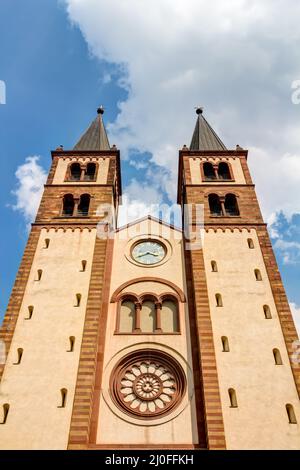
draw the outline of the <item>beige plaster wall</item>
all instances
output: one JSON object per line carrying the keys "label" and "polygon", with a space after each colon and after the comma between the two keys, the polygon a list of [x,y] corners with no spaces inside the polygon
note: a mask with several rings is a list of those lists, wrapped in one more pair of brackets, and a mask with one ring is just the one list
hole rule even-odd
{"label": "beige plaster wall", "polygon": [[[300,405],[279,320],[255,230],[251,230],[251,235],[245,230],[241,233],[236,230],[232,234],[229,230],[224,233],[219,230],[216,234],[212,230],[205,234],[204,243],[204,255],[218,372],[227,447],[229,449],[300,449]],[[285,407],[286,403],[292,403],[299,424],[289,424]],[[228,388],[234,388],[237,394],[238,408],[230,408]],[[279,348],[284,365],[274,365],[273,348]],[[221,336],[228,336],[230,352],[222,352]],[[269,304],[273,319],[264,319],[263,304]],[[224,307],[216,307],[215,293],[221,293]],[[261,269],[262,281],[255,281],[254,268]],[[211,260],[216,260],[219,272],[211,272]],[[247,238],[253,238],[255,249],[248,249]]]}
{"label": "beige plaster wall", "polygon": [[[164,423],[146,426],[141,419],[139,424],[133,424],[126,421],[126,416],[114,413],[101,394],[100,401],[97,440],[97,444],[185,444],[198,443],[195,406],[193,394],[193,380],[188,370],[191,365],[191,352],[187,303],[180,303],[180,317],[181,335],[156,335],[152,334],[130,335],[115,335],[117,303],[109,303],[107,328],[105,342],[103,388],[108,387],[108,381],[111,370],[117,361],[119,350],[124,355],[128,353],[128,346],[133,350],[149,347],[161,348],[180,361],[188,377],[188,389],[183,402],[183,410],[179,415]],[[128,281],[147,276],[165,279],[172,282],[182,290],[186,292],[181,234],[177,231],[166,228],[157,223],[145,221],[133,228],[130,234],[121,231],[115,241],[114,248],[110,297],[119,286]],[[139,266],[130,261],[130,246],[138,240],[149,237],[158,239],[162,229],[164,238],[160,238],[168,248],[168,254],[163,264],[150,267]],[[172,288],[160,282],[160,283],[148,281],[141,283],[134,283],[123,290],[139,294],[146,291],[159,294],[163,292],[172,292]],[[107,394],[108,390],[102,390]]]}
{"label": "beige plaster wall", "polygon": [[[96,230],[67,230],[67,232],[42,229],[38,245],[7,361],[0,389],[0,404],[9,403],[10,409],[6,425],[0,425],[0,449],[66,449],[69,431],[84,320],[95,240]],[[61,387],[68,389],[66,408],[59,408]],[[17,350],[20,346],[24,349],[23,357],[20,365],[14,365]],[[69,352],[69,336],[76,336],[74,352]],[[32,320],[26,320],[29,304],[34,306]],[[75,307],[75,295],[81,292],[82,298],[80,307]],[[37,269],[43,269],[42,281],[35,281]],[[80,272],[82,259],[87,260],[86,272]],[[43,249],[45,237],[50,239],[49,249]]]}
{"label": "beige plaster wall", "polygon": [[75,183],[73,182],[68,182],[64,180],[66,176],[68,167],[72,162],[83,164],[89,163],[90,162],[94,162],[98,164],[98,168],[97,177],[96,181],[90,182],[83,181],[81,182],[76,181],[76,185],[93,184],[91,183],[98,184],[107,184],[107,178],[109,166],[109,158],[99,158],[91,157],[79,158],[66,158],[65,159],[61,158],[58,160],[58,164],[54,175],[53,184],[61,184],[63,183],[67,185]]}
{"label": "beige plaster wall", "polygon": [[214,184],[210,182],[202,181],[200,164],[207,161],[213,164],[217,164],[220,162],[230,163],[233,175],[235,181],[230,184],[245,184],[245,180],[240,160],[239,158],[203,158],[197,157],[189,159],[190,165],[190,169],[192,184]]}

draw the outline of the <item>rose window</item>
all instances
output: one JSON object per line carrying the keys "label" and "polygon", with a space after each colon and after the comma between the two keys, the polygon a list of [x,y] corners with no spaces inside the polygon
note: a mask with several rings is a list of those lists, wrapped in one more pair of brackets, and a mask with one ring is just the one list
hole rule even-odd
{"label": "rose window", "polygon": [[133,353],[122,359],[113,372],[111,380],[111,386],[112,396],[117,405],[123,409],[127,413],[140,417],[150,419],[169,412],[175,408],[180,402],[185,390],[185,375],[180,365],[170,356],[160,351],[148,350]]}

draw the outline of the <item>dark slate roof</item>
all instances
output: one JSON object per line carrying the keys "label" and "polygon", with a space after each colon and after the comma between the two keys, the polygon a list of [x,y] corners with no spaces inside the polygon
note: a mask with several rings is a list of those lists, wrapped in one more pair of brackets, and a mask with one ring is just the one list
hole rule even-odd
{"label": "dark slate roof", "polygon": [[206,120],[203,116],[202,112],[202,108],[198,108],[196,112],[198,116],[192,139],[190,147],[190,151],[209,150],[226,150],[226,147]]}
{"label": "dark slate roof", "polygon": [[104,112],[103,108],[101,106],[97,111],[98,115],[85,132],[80,138],[76,145],[74,146],[74,150],[84,151],[89,150],[110,150],[110,147],[105,127],[103,121],[102,116]]}

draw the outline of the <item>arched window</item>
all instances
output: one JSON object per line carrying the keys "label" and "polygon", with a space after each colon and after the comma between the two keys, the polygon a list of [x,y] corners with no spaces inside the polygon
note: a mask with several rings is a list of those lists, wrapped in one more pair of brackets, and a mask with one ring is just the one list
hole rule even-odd
{"label": "arched window", "polygon": [[217,293],[215,296],[216,300],[216,306],[218,307],[222,307],[223,305],[222,298],[221,294]]}
{"label": "arched window", "polygon": [[75,181],[80,181],[81,177],[81,167],[79,163],[72,163],[70,167],[70,180]]}
{"label": "arched window", "polygon": [[2,422],[1,420],[0,424],[5,424],[7,420],[9,410],[10,406],[9,404],[5,403],[2,407]]}
{"label": "arched window", "polygon": [[208,162],[205,162],[203,165],[203,169],[205,180],[215,180],[216,178],[216,177],[212,163]]}
{"label": "arched window", "polygon": [[60,390],[61,394],[61,401],[59,407],[60,408],[64,408],[66,406],[67,394],[67,389],[63,388]]}
{"label": "arched window", "polygon": [[140,315],[140,323],[141,331],[144,333],[152,333],[155,331],[156,327],[156,312],[155,305],[154,301],[150,300],[147,300],[143,301],[141,310]]}
{"label": "arched window", "polygon": [[78,207],[78,215],[81,216],[87,216],[89,211],[90,199],[90,195],[88,194],[83,194],[82,196],[81,194],[80,201]]}
{"label": "arched window", "polygon": [[270,308],[268,305],[264,305],[263,307],[265,318],[266,319],[271,319],[272,317],[271,313]]}
{"label": "arched window", "polygon": [[73,216],[74,208],[75,205],[74,198],[72,194],[66,194],[63,199],[63,206],[62,215],[67,217],[72,216]]}
{"label": "arched window", "polygon": [[68,348],[67,352],[73,352],[74,350],[75,341],[75,337],[74,336],[70,336],[69,339],[69,350]]}
{"label": "arched window", "polygon": [[236,408],[238,407],[236,393],[234,389],[232,388],[231,387],[228,391],[230,403],[230,407],[232,408]]}
{"label": "arched window", "polygon": [[237,200],[236,196],[233,194],[227,194],[225,197],[225,207],[226,215],[229,216],[237,216],[239,215],[239,211],[238,207]]}
{"label": "arched window", "polygon": [[35,280],[40,281],[41,280],[43,272],[40,268],[37,272],[37,279]]}
{"label": "arched window", "polygon": [[135,305],[133,301],[127,299],[123,300],[120,307],[119,320],[119,327],[118,332],[123,333],[132,333],[135,328]]}
{"label": "arched window", "polygon": [[214,261],[211,261],[211,264],[212,272],[218,272],[218,269],[216,261],[212,260]]}
{"label": "arched window", "polygon": [[167,300],[163,300],[161,307],[161,328],[163,333],[170,333],[179,332],[179,327],[178,308],[177,301],[176,301],[172,299],[165,299]]}
{"label": "arched window", "polygon": [[94,163],[88,163],[87,166],[85,174],[84,179],[88,181],[93,181],[95,180],[96,170],[96,164]]}
{"label": "arched window", "polygon": [[255,277],[257,281],[262,281],[262,278],[261,273],[259,269],[255,269],[254,271]]}
{"label": "arched window", "polygon": [[215,194],[210,194],[209,197],[209,206],[211,215],[216,216],[221,216],[222,214],[222,209],[219,196]]}
{"label": "arched window", "polygon": [[218,173],[219,179],[226,180],[231,180],[231,176],[228,164],[225,162],[220,162],[218,168]]}
{"label": "arched window", "polygon": [[274,350],[273,348],[273,354],[276,366],[277,365],[281,365],[283,364],[280,352],[276,347]]}
{"label": "arched window", "polygon": [[224,352],[228,352],[230,351],[229,346],[229,342],[227,337],[223,336],[221,337],[222,347],[222,351]]}
{"label": "arched window", "polygon": [[286,409],[288,417],[289,423],[292,424],[297,424],[297,421],[293,406],[290,404],[286,404]]}
{"label": "arched window", "polygon": [[45,241],[44,248],[47,249],[48,249],[50,243],[50,239],[46,238]]}
{"label": "arched window", "polygon": [[254,243],[252,238],[248,238],[247,240],[248,246],[250,249],[254,249]]}

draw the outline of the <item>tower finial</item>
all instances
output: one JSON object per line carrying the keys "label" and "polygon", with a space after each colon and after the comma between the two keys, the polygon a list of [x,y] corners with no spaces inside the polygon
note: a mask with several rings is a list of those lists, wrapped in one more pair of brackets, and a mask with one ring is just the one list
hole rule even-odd
{"label": "tower finial", "polygon": [[194,108],[196,109],[196,114],[198,115],[203,113],[203,107],[198,107]]}
{"label": "tower finial", "polygon": [[103,116],[104,112],[104,107],[102,105],[97,109],[97,113],[100,114],[102,114]]}

